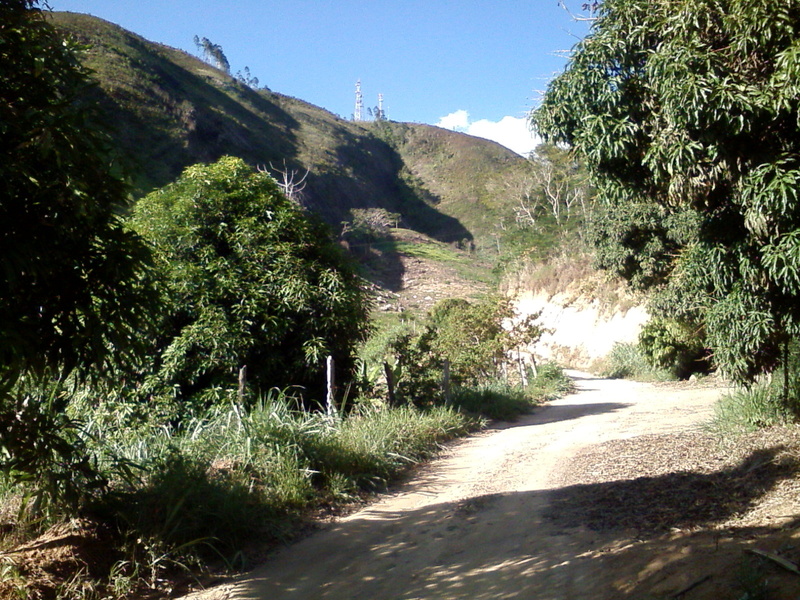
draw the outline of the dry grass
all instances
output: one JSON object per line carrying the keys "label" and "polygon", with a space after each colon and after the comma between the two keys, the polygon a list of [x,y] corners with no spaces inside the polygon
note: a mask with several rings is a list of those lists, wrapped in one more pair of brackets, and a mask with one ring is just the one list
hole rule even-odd
{"label": "dry grass", "polygon": [[524,262],[516,269],[510,272],[503,284],[505,291],[517,295],[522,293],[545,294],[551,298],[557,295],[561,296],[560,303],[567,305],[582,301],[596,301],[606,313],[617,312],[625,313],[631,308],[641,305],[644,301],[643,297],[630,291],[625,282],[596,269],[592,265],[592,257],[588,252],[582,251],[575,252],[565,248],[562,252],[542,262]]}

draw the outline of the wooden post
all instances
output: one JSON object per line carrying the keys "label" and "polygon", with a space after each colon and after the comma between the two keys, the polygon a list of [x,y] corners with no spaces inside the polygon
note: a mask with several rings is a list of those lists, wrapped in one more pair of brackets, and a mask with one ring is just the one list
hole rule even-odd
{"label": "wooden post", "polygon": [[388,362],[384,362],[383,365],[387,386],[387,399],[390,406],[395,406],[396,404],[395,392],[394,388],[395,384],[394,379],[394,374],[391,367]]}
{"label": "wooden post", "polygon": [[239,403],[243,404],[245,395],[246,383],[246,378],[247,366],[243,365],[239,370],[238,381],[238,388],[237,395]]}
{"label": "wooden post", "polygon": [[334,392],[334,388],[335,384],[334,379],[334,360],[332,356],[328,356],[326,361],[327,365],[327,388],[326,407],[328,416],[333,417],[337,416],[337,410],[335,405]]}
{"label": "wooden post", "polygon": [[450,363],[449,359],[444,359],[443,370],[442,386],[444,395],[445,403],[448,407],[451,403],[450,375]]}
{"label": "wooden post", "polygon": [[520,376],[520,382],[523,387],[528,387],[528,380],[523,357],[520,350],[518,348],[518,365]]}

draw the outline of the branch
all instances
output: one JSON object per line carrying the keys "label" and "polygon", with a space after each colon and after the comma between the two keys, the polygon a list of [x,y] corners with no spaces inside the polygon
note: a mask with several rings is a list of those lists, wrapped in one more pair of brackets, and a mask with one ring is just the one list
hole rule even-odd
{"label": "branch", "polygon": [[563,0],[559,0],[558,5],[567,12],[574,21],[579,22],[593,22],[597,20],[597,17],[589,17],[578,15],[572,13]]}

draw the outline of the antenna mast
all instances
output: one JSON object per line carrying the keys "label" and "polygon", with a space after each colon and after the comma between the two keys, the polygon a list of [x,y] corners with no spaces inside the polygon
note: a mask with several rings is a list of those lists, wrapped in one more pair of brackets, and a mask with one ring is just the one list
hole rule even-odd
{"label": "antenna mast", "polygon": [[378,120],[383,120],[385,117],[383,107],[383,94],[379,92],[378,97],[378,113],[376,116]]}
{"label": "antenna mast", "polygon": [[355,101],[354,121],[363,121],[363,98],[361,88],[361,81],[360,79],[356,82]]}

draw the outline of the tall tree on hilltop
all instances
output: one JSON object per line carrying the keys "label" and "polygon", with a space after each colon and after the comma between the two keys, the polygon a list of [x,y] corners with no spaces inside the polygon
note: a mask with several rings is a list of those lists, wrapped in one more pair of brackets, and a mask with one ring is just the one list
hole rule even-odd
{"label": "tall tree on hilltop", "polygon": [[[203,54],[203,60],[213,65],[227,74],[230,74],[230,64],[220,44],[215,44],[205,37],[201,38],[195,34],[194,42],[198,49]],[[248,73],[249,76],[249,68]]]}
{"label": "tall tree on hilltop", "polygon": [[800,334],[800,37],[800,1],[704,0],[607,0],[598,7],[590,35],[577,45],[567,69],[550,84],[541,107],[532,114],[533,125],[550,141],[571,145],[587,164],[607,216],[597,236],[602,261],[635,282],[661,290],[656,312],[705,327],[718,364],[735,379],[745,382],[777,368],[786,357],[789,341]]}

